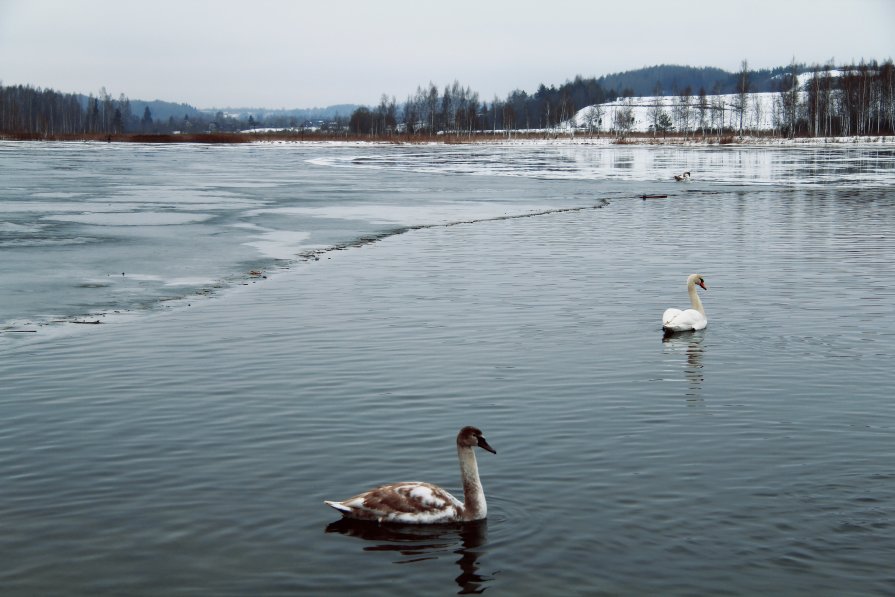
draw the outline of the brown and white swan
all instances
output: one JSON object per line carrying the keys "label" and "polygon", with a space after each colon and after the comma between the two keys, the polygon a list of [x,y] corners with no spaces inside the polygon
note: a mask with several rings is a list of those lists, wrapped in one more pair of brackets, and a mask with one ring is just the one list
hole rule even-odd
{"label": "brown and white swan", "polygon": [[330,506],[337,510],[346,518],[384,523],[417,524],[430,524],[451,523],[481,520],[487,518],[487,506],[478,470],[474,448],[479,447],[492,453],[497,453],[487,442],[478,428],[467,425],[459,431],[456,441],[465,501],[460,501],[441,487],[429,483],[416,481],[387,484],[341,501],[324,501]]}

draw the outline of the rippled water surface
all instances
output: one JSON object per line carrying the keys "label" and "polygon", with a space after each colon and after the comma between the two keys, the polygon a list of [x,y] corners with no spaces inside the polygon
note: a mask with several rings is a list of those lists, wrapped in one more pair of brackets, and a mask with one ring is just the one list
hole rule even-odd
{"label": "rippled water surface", "polygon": [[[0,586],[2,594],[316,594],[660,594],[895,594],[895,239],[892,150],[875,148],[669,149],[613,147],[229,147],[0,144],[0,167],[9,182],[0,194],[0,321],[0,480]],[[430,528],[347,526],[321,500],[345,498],[379,483],[420,478],[460,492],[454,437],[468,423],[480,427],[499,454],[478,453],[490,516],[484,524]],[[669,306],[686,307],[685,277],[696,270],[706,278],[707,330],[662,340],[659,315]],[[669,172],[694,171],[689,184],[668,183]]]}

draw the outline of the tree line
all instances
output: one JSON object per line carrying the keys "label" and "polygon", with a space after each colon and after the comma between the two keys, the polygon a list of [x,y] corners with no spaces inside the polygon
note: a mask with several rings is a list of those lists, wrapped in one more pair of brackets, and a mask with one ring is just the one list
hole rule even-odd
{"label": "tree line", "polygon": [[[591,132],[611,131],[624,136],[633,123],[631,106],[634,88],[605,88],[600,81],[637,82],[641,79],[616,75],[600,79],[576,77],[558,87],[542,85],[532,94],[516,89],[503,98],[483,100],[477,92],[457,81],[440,88],[432,82],[419,86],[401,102],[383,93],[379,105],[357,107],[350,115],[330,117],[324,121],[308,122],[286,114],[238,117],[218,111],[215,115],[194,112],[179,118],[155,119],[147,104],[141,113],[132,109],[132,103],[123,93],[116,99],[103,87],[97,95],[82,96],[26,86],[0,86],[0,133],[26,134],[41,137],[94,134],[233,132],[262,127],[280,128],[331,136],[347,134],[377,137],[460,135],[553,129],[569,122],[581,109],[590,106],[576,125]],[[668,91],[668,77],[683,81],[685,67],[652,67],[631,72],[659,74],[667,79],[656,80],[651,91],[653,99],[648,111],[652,134],[729,133],[745,134],[770,116],[776,133],[787,136],[842,136],[895,134],[895,69],[890,58],[882,64],[873,61],[837,67],[832,64],[808,66],[797,64],[770,70],[749,70],[746,60],[738,73],[727,73],[713,83],[710,92],[702,84],[697,91],[690,85]],[[772,114],[761,114],[766,108],[753,94],[770,89],[775,91]],[[691,69],[691,80],[704,80],[718,69]],[[610,112],[600,104],[620,101],[620,106]],[[664,108],[668,96],[672,97],[670,115]]]}
{"label": "tree line", "polygon": [[[712,67],[695,67],[676,65],[657,65],[624,72],[601,76],[595,81],[606,89],[630,90],[634,96],[648,96],[652,95],[673,96],[687,88],[694,90],[702,88],[717,94],[736,94],[740,81],[740,71],[734,72]],[[776,92],[780,76],[789,72],[789,65],[767,69],[750,69],[749,77],[752,92]]]}
{"label": "tree line", "polygon": [[[131,101],[124,93],[115,98],[103,88],[95,95],[84,96],[73,93],[63,93],[50,89],[42,89],[25,85],[7,86],[0,85],[0,133],[27,135],[46,138],[85,135],[154,134],[226,132],[236,132],[262,125],[260,119],[235,117],[219,111],[215,115],[206,114],[183,104],[183,115],[177,117],[155,118],[149,105],[144,102],[143,111],[133,111]],[[300,124],[295,117],[277,116],[269,118],[266,126],[296,127]],[[347,117],[342,125],[347,127]]]}
{"label": "tree line", "polygon": [[382,95],[379,105],[374,107],[361,106],[354,111],[349,119],[349,129],[351,133],[377,136],[403,134],[464,134],[503,130],[541,129],[554,127],[574,116],[579,107],[605,102],[615,91],[607,92],[592,79],[584,79],[579,76],[559,87],[540,85],[533,95],[518,89],[511,92],[505,99],[494,98],[489,102],[481,99],[478,93],[456,81],[440,90],[434,83],[417,87],[415,93],[409,94],[401,105],[394,96]]}
{"label": "tree line", "polygon": [[557,88],[541,85],[532,96],[521,90],[513,91],[506,100],[494,99],[490,104],[480,100],[478,93],[455,82],[441,91],[432,83],[425,87],[420,87],[401,104],[384,94],[378,107],[358,107],[352,114],[313,122],[286,115],[234,117],[219,111],[213,116],[197,114],[163,120],[155,119],[147,105],[141,113],[135,113],[129,99],[123,93],[116,99],[103,87],[97,95],[83,96],[27,86],[0,86],[0,132],[26,134],[47,137],[86,134],[201,132],[232,132],[263,127],[314,130],[329,134],[348,133],[379,136],[402,133],[433,134],[440,132],[468,132],[497,129],[544,128],[554,126],[572,116],[577,106],[605,101],[607,95],[594,79],[577,78]]}
{"label": "tree line", "polygon": [[839,76],[834,78],[831,74],[831,67],[812,67],[807,81],[804,85],[803,101],[799,101],[794,90],[800,87],[797,82],[797,74],[793,68],[781,88],[781,105],[785,107],[783,123],[790,136],[805,134],[813,136],[828,136],[875,135],[895,133],[895,65],[889,60],[880,65],[875,62],[863,63],[843,68]]}
{"label": "tree line", "polygon": [[[895,68],[890,58],[881,64],[873,61],[837,67],[832,64],[807,66],[793,62],[787,67],[754,71],[743,60],[741,70],[714,81],[710,92],[702,85],[697,92],[690,85],[668,92],[661,81],[656,81],[649,95],[652,99],[647,111],[651,133],[708,134],[734,134],[757,133],[761,122],[770,122],[773,133],[789,137],[895,135]],[[434,84],[419,88],[401,105],[384,94],[378,107],[360,107],[352,115],[349,124],[351,133],[378,136],[408,134],[465,134],[554,128],[566,124],[583,108],[587,108],[577,119],[576,128],[592,133],[604,130],[619,136],[626,136],[632,128],[635,91],[631,88],[605,90],[596,79],[576,78],[557,88],[541,85],[533,95],[516,89],[503,100],[495,97],[490,103],[479,100],[478,94],[456,82],[440,91]],[[757,100],[755,94],[773,92],[771,106]],[[612,109],[599,105],[606,102],[617,103]],[[670,112],[664,108],[670,95]]]}
{"label": "tree line", "polygon": [[[21,133],[45,136],[91,134],[110,134],[141,130],[141,121],[132,113],[129,99],[123,94],[115,100],[103,87],[97,97],[91,94],[86,101],[78,94],[58,92],[54,90],[21,85],[13,86],[0,86],[0,131],[8,133]],[[151,123],[151,116],[143,115],[146,119]]]}

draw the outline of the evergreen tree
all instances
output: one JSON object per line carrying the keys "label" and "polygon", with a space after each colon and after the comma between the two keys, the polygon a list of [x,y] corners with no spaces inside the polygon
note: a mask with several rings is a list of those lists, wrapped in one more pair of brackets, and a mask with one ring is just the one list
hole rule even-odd
{"label": "evergreen tree", "polygon": [[143,116],[141,120],[141,128],[144,132],[148,131],[152,128],[153,122],[151,111],[148,105],[144,109]]}

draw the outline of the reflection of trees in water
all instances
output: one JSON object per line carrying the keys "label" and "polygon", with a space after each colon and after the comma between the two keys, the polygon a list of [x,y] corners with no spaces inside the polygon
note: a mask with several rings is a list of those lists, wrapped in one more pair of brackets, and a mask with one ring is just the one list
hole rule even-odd
{"label": "reflection of trees in water", "polygon": [[397,557],[394,563],[409,564],[436,559],[444,554],[453,553],[461,556],[456,561],[461,573],[454,579],[460,588],[457,594],[476,594],[484,592],[486,583],[492,578],[479,574],[479,549],[487,539],[487,520],[459,524],[431,525],[380,525],[373,522],[342,519],[328,525],[324,532],[337,533],[358,538],[371,543],[363,547],[363,551],[380,552],[394,552]]}
{"label": "reflection of trees in water", "polygon": [[669,352],[685,354],[684,375],[688,383],[689,389],[687,393],[688,400],[701,401],[701,387],[704,380],[703,365],[704,348],[703,344],[704,336],[704,331],[698,331],[665,335],[662,340],[665,348]]}

